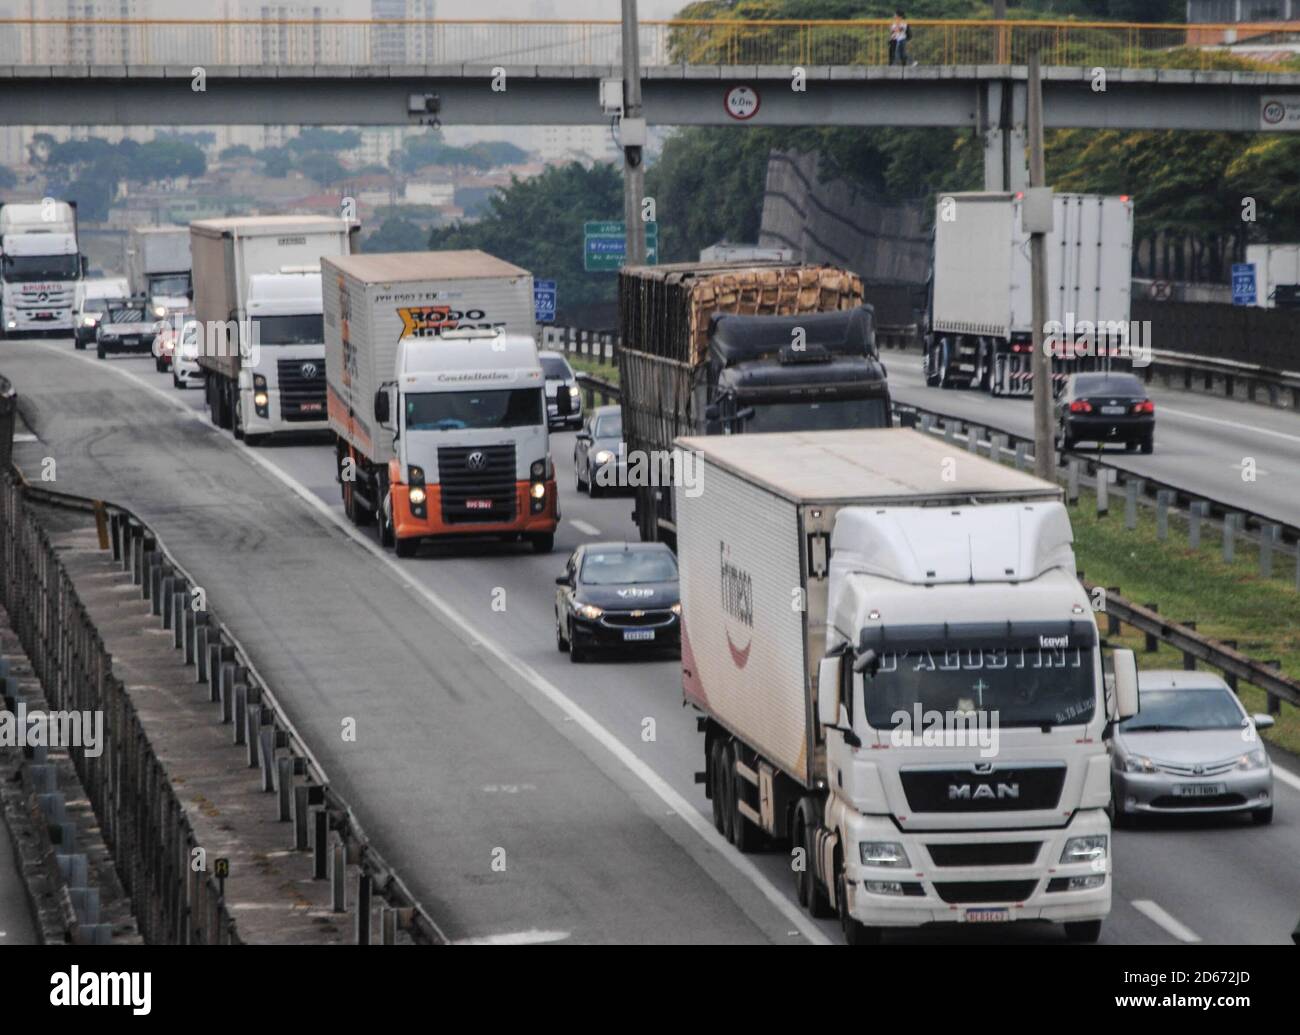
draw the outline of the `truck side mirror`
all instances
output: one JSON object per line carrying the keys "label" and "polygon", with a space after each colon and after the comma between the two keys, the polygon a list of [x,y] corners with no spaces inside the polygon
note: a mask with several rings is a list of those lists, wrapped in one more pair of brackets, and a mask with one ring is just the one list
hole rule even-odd
{"label": "truck side mirror", "polygon": [[1117,649],[1113,652],[1112,661],[1116,708],[1116,720],[1121,721],[1137,715],[1140,710],[1137,669],[1134,651],[1127,649]]}
{"label": "truck side mirror", "polygon": [[831,727],[837,726],[839,721],[842,655],[834,655],[820,659],[817,694],[818,700],[818,720],[821,725]]}
{"label": "truck side mirror", "polygon": [[382,388],[376,391],[374,399],[374,419],[382,426],[387,426],[390,418],[390,407],[388,391]]}

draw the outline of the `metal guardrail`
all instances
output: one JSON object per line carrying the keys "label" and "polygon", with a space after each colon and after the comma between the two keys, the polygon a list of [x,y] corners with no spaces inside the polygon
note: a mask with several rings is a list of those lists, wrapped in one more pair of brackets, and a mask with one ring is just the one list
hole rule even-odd
{"label": "metal guardrail", "polygon": [[[0,64],[33,65],[202,64],[295,67],[322,65],[618,65],[621,61],[621,26],[617,20],[465,20],[290,18],[268,19],[154,19],[0,18]],[[913,19],[909,58],[926,65],[1024,65],[1031,50],[1038,49],[1046,66],[1154,68],[1279,68],[1225,52],[1242,42],[1294,43],[1300,36],[1295,23],[1217,24],[1156,24],[1062,20],[979,20]],[[637,28],[642,66],[688,65],[888,65],[890,19],[823,20],[726,18],[642,21]]]}
{"label": "metal guardrail", "polygon": [[1236,398],[1238,387],[1243,387],[1247,401],[1260,402],[1259,395],[1263,391],[1269,405],[1278,406],[1289,396],[1289,408],[1300,411],[1300,372],[1267,369],[1257,365],[1187,353],[1155,350],[1153,362],[1140,372],[1148,385],[1158,374],[1166,385],[1180,380],[1182,389],[1210,392],[1220,389],[1226,397]]}
{"label": "metal guardrail", "polygon": [[[187,864],[197,840],[173,789],[147,750],[147,740],[129,692],[112,671],[112,660],[47,535],[28,507],[28,500],[95,514],[101,544],[131,576],[196,675],[235,724],[237,741],[247,746],[250,767],[260,768],[263,791],[277,793],[281,820],[293,823],[296,849],[314,848],[318,876],[323,876],[328,830],[337,834],[336,848],[362,870],[355,909],[357,942],[370,943],[370,895],[377,894],[393,908],[382,920],[382,938],[390,941],[399,925],[419,944],[447,944],[447,938],[371,843],[351,808],[332,787],[324,770],[231,630],[210,610],[191,606],[191,591],[198,584],[141,519],[125,507],[30,485],[10,466],[0,485],[0,592],[34,670],[51,701],[60,709],[106,713],[106,755],[92,759],[77,751],[72,757],[108,841],[146,938],[152,941],[201,941],[226,945],[238,939],[236,926],[211,874],[199,879]],[[6,403],[16,399],[11,387],[0,383],[0,434],[4,429]],[[327,826],[309,830],[310,812],[323,809]],[[336,905],[342,894],[341,877],[334,888]]]}

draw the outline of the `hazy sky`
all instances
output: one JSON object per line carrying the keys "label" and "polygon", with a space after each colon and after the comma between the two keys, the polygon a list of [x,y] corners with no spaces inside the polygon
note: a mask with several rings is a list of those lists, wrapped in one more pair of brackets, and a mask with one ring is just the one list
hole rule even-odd
{"label": "hazy sky", "polygon": [[[435,0],[435,18],[455,19],[531,18],[568,20],[617,19],[621,17],[621,0]],[[143,4],[157,17],[193,18],[211,16],[198,13],[192,0],[144,0]],[[677,13],[688,0],[638,0],[638,14],[641,19],[668,19]],[[370,0],[318,0],[324,7],[338,6],[344,17],[363,18],[370,14]],[[276,0],[243,0],[241,5],[248,16],[255,16],[254,10],[263,4],[276,7]],[[285,0],[286,3],[303,4],[312,0]],[[4,0],[0,0],[0,6],[8,6]]]}

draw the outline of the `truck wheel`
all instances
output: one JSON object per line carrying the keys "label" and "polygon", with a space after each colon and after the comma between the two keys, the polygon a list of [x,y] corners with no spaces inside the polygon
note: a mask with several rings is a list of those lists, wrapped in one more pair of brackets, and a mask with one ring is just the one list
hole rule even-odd
{"label": "truck wheel", "polygon": [[709,753],[708,764],[710,794],[714,826],[718,833],[729,839],[726,829],[724,810],[725,802],[725,795],[722,785],[722,776],[724,771],[723,746],[721,740],[715,740]]}
{"label": "truck wheel", "polygon": [[848,913],[844,871],[837,858],[836,895],[838,911],[843,935],[846,944],[854,946],[879,945],[882,939],[882,932],[880,928],[863,925]]}
{"label": "truck wheel", "polygon": [[1073,943],[1081,943],[1092,944],[1098,941],[1101,933],[1102,921],[1097,920],[1064,923],[1065,933],[1067,940]]}
{"label": "truck wheel", "polygon": [[418,550],[419,538],[396,538],[394,544],[394,548],[396,555],[400,558],[409,558],[414,556]]}
{"label": "truck wheel", "polygon": [[546,554],[552,552],[554,545],[554,533],[543,534],[531,536],[530,539],[534,552],[540,554]]}
{"label": "truck wheel", "polygon": [[98,360],[104,360],[106,356],[105,350],[101,345],[97,345],[96,350]]}
{"label": "truck wheel", "polygon": [[948,338],[944,337],[940,339],[938,347],[939,351],[937,381],[938,387],[946,389],[952,387],[949,376],[952,358],[952,347]]}
{"label": "truck wheel", "polygon": [[814,918],[824,919],[835,915],[825,887],[817,878],[814,855],[816,823],[814,807],[809,807],[806,799],[797,807],[794,844],[803,850],[804,869],[802,873],[796,872],[796,889],[798,900]]}
{"label": "truck wheel", "polygon": [[989,384],[989,394],[994,397],[1001,397],[1003,393],[1001,388],[1005,374],[1006,361],[1005,357],[995,354]]}
{"label": "truck wheel", "polygon": [[924,355],[923,364],[925,383],[927,387],[936,387],[940,384],[937,372],[937,360],[935,350],[933,344],[928,344]]}
{"label": "truck wheel", "polygon": [[736,771],[736,761],[737,754],[734,744],[726,748],[726,775],[729,787],[728,800],[731,813],[731,842],[743,854],[748,854],[758,850],[760,843],[760,831],[740,812],[740,802],[742,798],[741,776]]}

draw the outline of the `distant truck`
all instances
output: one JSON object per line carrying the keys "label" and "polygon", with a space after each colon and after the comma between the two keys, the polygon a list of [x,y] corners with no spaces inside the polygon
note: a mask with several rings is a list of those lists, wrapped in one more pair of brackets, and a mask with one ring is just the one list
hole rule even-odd
{"label": "distant truck", "polygon": [[[338,474],[345,510],[355,525],[379,522],[381,542],[404,557],[413,555],[422,539],[486,536],[528,540],[538,553],[552,550],[559,511],[549,437],[544,378],[535,343],[533,279],[529,272],[478,250],[366,255],[324,259],[323,273],[329,424],[335,433]],[[561,408],[571,405],[568,392],[558,394]]]}
{"label": "distant truck", "polygon": [[78,242],[75,203],[47,200],[29,203],[11,202],[0,204],[0,334],[15,335],[52,332],[71,333],[75,327],[76,285],[83,277],[84,265]]}
{"label": "distant truck", "polygon": [[643,541],[675,542],[673,495],[667,488],[668,458],[678,435],[690,435],[888,426],[891,419],[885,368],[875,352],[873,310],[864,304],[859,277],[831,266],[739,263],[687,264],[624,268],[619,278],[619,323],[622,341],[618,357],[627,458],[633,460],[624,466],[636,495],[633,517]]}
{"label": "distant truck", "polygon": [[1246,247],[1246,262],[1254,265],[1256,278],[1256,306],[1271,308],[1300,308],[1300,244],[1253,244]]}
{"label": "distant truck", "polygon": [[127,270],[132,293],[147,298],[151,316],[161,319],[178,312],[184,312],[190,307],[192,295],[190,229],[184,226],[149,226],[132,228],[128,234],[127,257]]}
{"label": "distant truck", "polygon": [[1113,693],[1108,692],[1091,602],[1077,578],[1069,519],[1057,486],[988,460],[969,456],[951,467],[951,448],[914,430],[892,429],[683,439],[680,446],[700,456],[699,493],[676,487],[682,615],[682,682],[685,702],[702,712],[705,785],[717,829],[741,851],[753,851],[764,837],[791,845],[797,899],[819,917],[838,915],[849,943],[875,943],[885,930],[939,923],[1062,922],[1069,940],[1095,941],[1111,906],[1110,763],[1104,739],[1108,724],[1137,713],[1136,667],[1132,651],[1113,651]]}
{"label": "distant truck", "polygon": [[[1032,395],[1032,304],[1029,235],[1023,227],[1025,201],[1022,193],[973,192],[941,194],[937,200],[926,331],[924,367],[927,385],[947,388],[968,387],[987,391],[994,395]],[[1063,330],[1051,364],[1055,386],[1075,371],[1129,367],[1119,341],[1129,343],[1133,221],[1133,202],[1126,196],[1058,194],[1053,197],[1053,231],[1046,236],[1048,299],[1046,321],[1057,321]],[[1091,345],[1084,340],[1086,325],[1098,328]]]}
{"label": "distant truck", "polygon": [[320,265],[323,256],[349,255],[357,226],[341,218],[305,215],[205,219],[190,224],[195,316],[203,333],[197,361],[206,372],[206,400],[212,422],[254,446],[271,433],[328,429]]}
{"label": "distant truck", "polygon": [[794,249],[743,244],[735,244],[723,241],[700,250],[699,259],[700,263],[739,262],[775,262],[788,264],[795,261]]}

